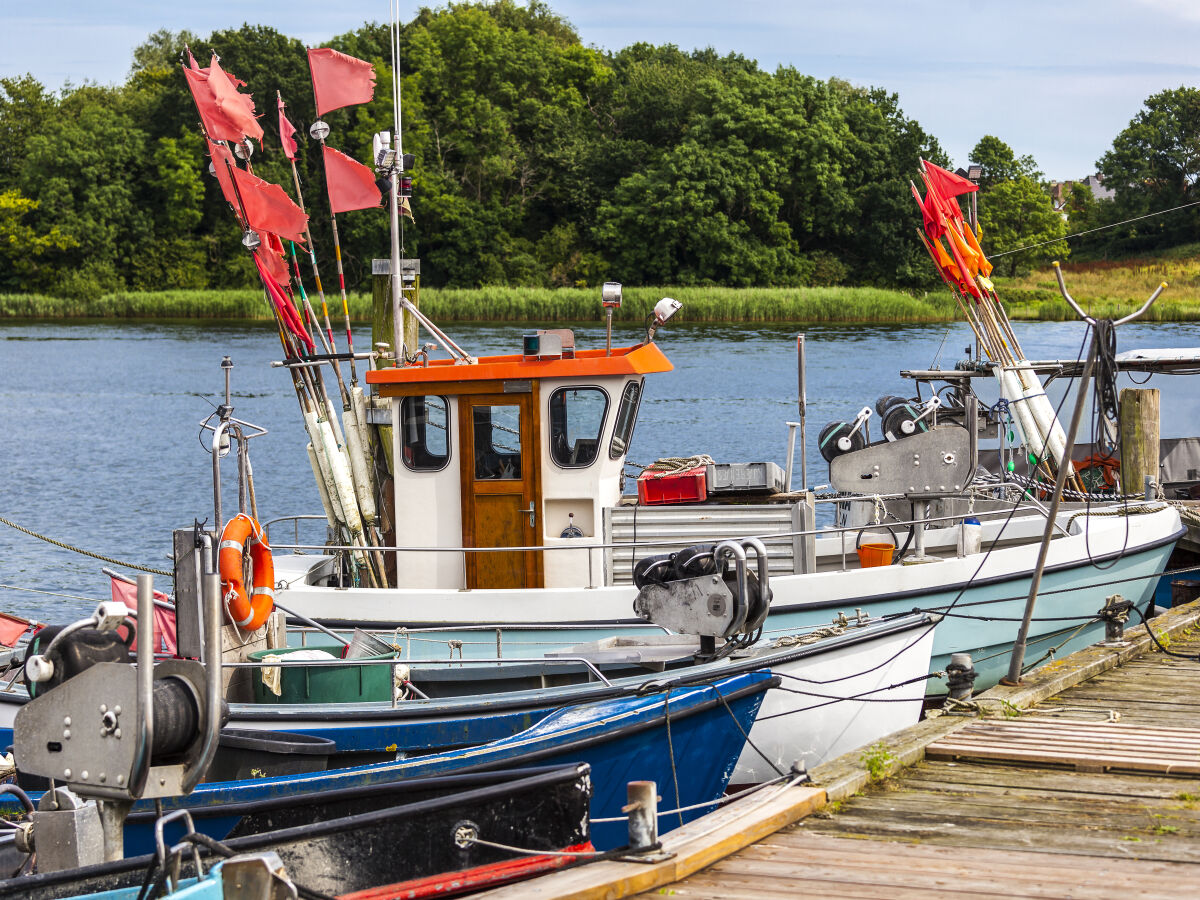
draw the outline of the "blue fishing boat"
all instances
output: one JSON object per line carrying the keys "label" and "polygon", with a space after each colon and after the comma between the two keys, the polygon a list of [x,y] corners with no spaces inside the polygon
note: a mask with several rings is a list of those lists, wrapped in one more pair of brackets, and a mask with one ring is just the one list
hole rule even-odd
{"label": "blue fishing boat", "polygon": [[[758,670],[689,684],[643,685],[644,692],[561,708],[542,716],[534,726],[500,739],[438,752],[392,745],[393,761],[273,777],[202,783],[187,797],[168,797],[159,801],[164,811],[188,808],[199,830],[219,839],[235,832],[244,815],[259,803],[289,799],[302,807],[315,796],[332,791],[374,788],[407,779],[536,764],[586,762],[591,766],[594,791],[591,806],[592,818],[619,818],[629,780],[652,780],[660,784],[671,809],[716,801],[724,794],[766,691],[779,682],[768,670]],[[155,809],[149,801],[138,802],[126,826],[127,852],[146,853],[153,848],[153,822],[137,815]],[[602,848],[620,845],[624,838],[624,826],[603,822],[593,830],[593,842]],[[681,823],[700,813],[692,811],[679,814]]]}

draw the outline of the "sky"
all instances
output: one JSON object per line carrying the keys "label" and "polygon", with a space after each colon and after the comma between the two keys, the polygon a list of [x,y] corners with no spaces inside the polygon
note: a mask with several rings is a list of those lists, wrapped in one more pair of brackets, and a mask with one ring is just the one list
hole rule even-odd
{"label": "sky", "polygon": [[[861,86],[879,86],[899,95],[902,110],[938,139],[956,165],[965,165],[978,138],[992,133],[1008,143],[1018,155],[1031,154],[1047,177],[1058,180],[1083,178],[1152,93],[1200,82],[1200,0],[962,0],[954,4],[923,0],[550,0],[550,7],[573,24],[585,44],[613,51],[637,42],[740,53],[771,72],[781,64],[820,78],[837,77]],[[35,3],[0,0],[0,77],[30,73],[51,88],[80,82],[120,83],[128,73],[133,48],[160,27],[204,34],[247,21],[271,26],[315,46],[368,20],[386,21],[389,6],[381,0],[262,0],[255,4],[210,0],[202,4],[168,4],[158,0],[41,0]],[[422,4],[399,0],[401,17],[407,22]]]}

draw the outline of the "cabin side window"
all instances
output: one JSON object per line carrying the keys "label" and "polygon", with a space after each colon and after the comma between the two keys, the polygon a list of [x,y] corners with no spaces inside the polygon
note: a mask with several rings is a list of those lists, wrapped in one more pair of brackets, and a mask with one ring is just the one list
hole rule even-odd
{"label": "cabin side window", "polygon": [[424,472],[438,471],[447,465],[450,455],[449,414],[446,398],[438,396],[411,396],[403,398],[401,406],[402,434],[402,453],[404,464],[413,471]]}
{"label": "cabin side window", "polygon": [[609,453],[611,458],[618,459],[626,453],[634,430],[642,392],[642,380],[628,382],[623,391],[617,413],[613,436],[610,443]]}
{"label": "cabin side window", "polygon": [[582,388],[561,388],[552,392],[549,403],[549,433],[551,457],[554,463],[564,468],[582,468],[591,465],[598,456],[599,444],[608,408],[608,394],[595,386]]}

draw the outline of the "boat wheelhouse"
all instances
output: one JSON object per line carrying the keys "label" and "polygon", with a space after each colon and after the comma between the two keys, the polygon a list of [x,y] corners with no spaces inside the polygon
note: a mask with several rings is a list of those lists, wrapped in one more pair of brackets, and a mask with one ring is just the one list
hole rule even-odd
{"label": "boat wheelhouse", "polygon": [[[647,374],[670,371],[671,363],[652,341],[629,348],[576,350],[570,331],[556,330],[529,335],[529,354],[485,357],[464,366],[452,360],[433,360],[424,365],[376,369],[365,377],[390,410],[395,505],[395,544],[400,547],[430,547],[429,552],[400,553],[394,583],[405,587],[442,589],[584,587],[587,572],[603,565],[602,553],[594,547],[573,552],[502,551],[506,547],[565,547],[583,537],[591,545],[603,529],[603,510],[620,502],[626,453],[634,428]],[[497,552],[443,552],[460,546]]]}

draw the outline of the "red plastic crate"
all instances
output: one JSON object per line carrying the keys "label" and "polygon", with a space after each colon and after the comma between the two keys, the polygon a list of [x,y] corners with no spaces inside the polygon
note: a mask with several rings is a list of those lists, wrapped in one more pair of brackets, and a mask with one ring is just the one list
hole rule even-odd
{"label": "red plastic crate", "polygon": [[707,496],[706,471],[705,465],[684,472],[657,477],[654,472],[644,472],[637,479],[639,505],[662,505],[704,501]]}

